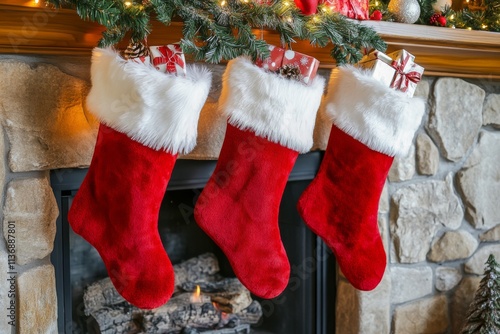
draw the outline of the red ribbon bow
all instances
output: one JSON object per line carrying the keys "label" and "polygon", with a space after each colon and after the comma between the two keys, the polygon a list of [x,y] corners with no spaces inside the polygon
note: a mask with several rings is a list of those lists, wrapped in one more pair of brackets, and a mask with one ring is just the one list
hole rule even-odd
{"label": "red ribbon bow", "polygon": [[173,50],[166,46],[160,46],[156,48],[161,54],[161,56],[153,58],[153,64],[156,68],[159,65],[166,64],[167,72],[176,73],[176,69],[175,65],[177,64],[181,67],[184,67],[184,63],[181,57],[177,56],[183,51],[177,50],[177,46],[173,46],[174,48]]}
{"label": "red ribbon bow", "polygon": [[391,65],[396,71],[395,77],[390,87],[395,88],[403,92],[407,91],[410,81],[414,83],[418,83],[421,79],[421,73],[414,71],[404,72],[405,67],[410,60],[410,55],[408,55],[400,62],[397,60],[392,61]]}

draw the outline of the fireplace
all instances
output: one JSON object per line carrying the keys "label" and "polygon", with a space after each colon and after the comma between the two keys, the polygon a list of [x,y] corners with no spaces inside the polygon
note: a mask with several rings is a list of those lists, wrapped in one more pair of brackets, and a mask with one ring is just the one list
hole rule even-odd
{"label": "fireplace", "polygon": [[[500,47],[496,33],[384,22],[364,21],[381,33],[391,52],[403,47],[413,53],[426,70],[416,95],[429,101],[427,111],[409,156],[395,160],[380,203],[379,225],[388,255],[387,271],[379,287],[371,292],[356,291],[337,271],[337,278],[329,278],[330,286],[336,286],[335,302],[330,294],[327,301],[336,303],[334,331],[329,328],[323,332],[342,334],[372,334],[458,333],[468,305],[478,285],[484,262],[490,252],[500,257],[499,210],[490,200],[500,197],[498,183],[500,110]],[[0,117],[2,121],[0,140],[3,162],[0,166],[0,180],[3,187],[3,226],[16,226],[16,299],[0,298],[0,305],[5,311],[12,301],[16,302],[16,332],[21,333],[56,333],[58,317],[69,302],[58,300],[55,286],[64,278],[56,277],[50,258],[53,248],[58,205],[48,179],[50,170],[53,178],[65,179],[78,167],[88,167],[95,142],[97,124],[86,109],[84,100],[89,88],[90,51],[100,37],[100,28],[80,20],[74,11],[65,10],[49,20],[20,45],[12,45],[6,33],[0,44],[0,82]],[[187,159],[216,160],[224,134],[225,118],[216,110],[220,90],[220,78],[225,66],[210,66],[214,73],[213,89],[200,116],[198,145]],[[40,9],[3,4],[0,8],[10,15],[1,15],[0,26],[20,36],[40,13]],[[316,56],[323,66],[320,74],[327,77],[332,64],[328,48],[314,48],[303,41],[296,44],[297,51]],[[157,23],[149,41],[153,44],[177,42],[183,25],[175,23],[164,31]],[[325,150],[330,122],[320,113],[317,119],[313,150]],[[0,252],[3,277],[7,274],[8,255],[5,241]],[[264,31],[264,38],[275,46],[280,41],[276,32]],[[313,304],[313,323],[317,313],[326,312],[323,299]],[[0,333],[9,333],[14,328],[6,321],[1,321]],[[184,187],[188,192],[202,187],[205,181]],[[443,211],[440,202],[457,204],[450,211]],[[78,188],[81,179],[66,189],[65,196]],[[295,187],[302,189],[301,181],[291,181],[287,189]],[[9,281],[2,279],[1,291],[9,291]],[[311,268],[311,261],[298,264],[297,268]],[[319,266],[313,280],[326,274]],[[300,250],[287,247],[290,258]],[[333,313],[329,310],[322,319],[333,320]],[[61,240],[60,229],[55,249],[59,252]],[[288,205],[294,210],[293,205],[283,201],[282,210]],[[205,162],[188,161],[194,166]],[[447,244],[463,246],[446,248]]]}
{"label": "fireplace", "polygon": [[[300,156],[289,178],[281,203],[279,221],[282,239],[288,254],[292,269],[291,277],[289,285],[283,294],[272,300],[259,300],[262,308],[263,318],[257,325],[252,326],[252,333],[266,333],[325,334],[334,332],[335,270],[334,257],[320,239],[307,229],[297,213],[295,205],[299,196],[315,175],[321,159],[321,153],[315,152]],[[71,230],[66,217],[73,198],[86,173],[87,169],[64,169],[51,171],[51,182],[60,210],[60,214],[57,220],[57,231],[51,259],[55,267],[58,302],[58,329],[60,333],[97,333],[94,319],[84,315],[83,292],[88,285],[106,276],[106,271],[97,252],[88,244]],[[234,277],[231,267],[221,251],[203,232],[194,221],[193,210],[196,199],[215,167],[216,161],[178,160],[160,210],[159,231],[168,254],[174,265],[193,257],[209,252],[215,254],[219,262],[220,272],[224,277]]]}

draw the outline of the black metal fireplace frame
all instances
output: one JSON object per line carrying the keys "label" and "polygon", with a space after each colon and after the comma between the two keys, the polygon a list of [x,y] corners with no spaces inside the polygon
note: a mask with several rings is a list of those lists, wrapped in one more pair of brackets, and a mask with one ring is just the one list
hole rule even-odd
{"label": "black metal fireplace frame", "polygon": [[[334,334],[334,311],[336,283],[334,258],[322,241],[311,232],[307,231],[303,243],[308,250],[300,250],[302,256],[314,261],[292,266],[292,279],[299,276],[305,286],[294,292],[302,305],[297,305],[304,319],[293,333],[288,332],[265,332],[275,334]],[[63,169],[51,171],[51,184],[61,213],[57,219],[57,231],[51,260],[55,267],[58,304],[58,332],[70,334],[72,323],[72,306],[69,270],[69,225],[66,219],[70,204],[70,199],[75,195],[87,172],[87,169]],[[288,185],[297,185],[297,189],[288,192],[289,196],[286,209],[282,206],[280,212],[280,225],[283,215],[283,220],[300,220],[295,209],[295,203],[302,190],[315,176],[322,158],[322,152],[313,152],[299,156],[295,165],[289,177]],[[167,190],[178,190],[203,188],[216,166],[216,161],[190,160],[179,159],[176,164]],[[268,305],[279,307],[280,299],[274,301],[263,301]],[[292,296],[288,300],[282,298],[282,303],[295,303],[298,299]],[[304,277],[304,266],[308,267]]]}

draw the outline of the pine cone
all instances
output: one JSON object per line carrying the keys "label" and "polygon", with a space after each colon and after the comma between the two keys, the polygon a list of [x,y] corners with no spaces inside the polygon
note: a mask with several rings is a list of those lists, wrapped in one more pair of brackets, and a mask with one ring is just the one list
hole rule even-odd
{"label": "pine cone", "polygon": [[288,79],[294,79],[299,81],[302,79],[302,75],[298,66],[296,65],[287,64],[279,68],[278,72],[277,73],[282,76]]}
{"label": "pine cone", "polygon": [[149,50],[145,45],[140,42],[136,42],[136,43],[131,42],[123,53],[122,56],[127,60],[135,58],[149,56]]}

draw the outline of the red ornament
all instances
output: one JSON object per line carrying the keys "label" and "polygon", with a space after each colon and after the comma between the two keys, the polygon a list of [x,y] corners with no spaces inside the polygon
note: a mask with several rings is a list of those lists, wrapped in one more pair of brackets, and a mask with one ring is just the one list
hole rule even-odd
{"label": "red ornament", "polygon": [[379,21],[382,20],[382,16],[383,16],[381,11],[379,10],[374,10],[372,14],[371,14],[369,18],[371,19],[369,20],[375,20]]}
{"label": "red ornament", "polygon": [[296,5],[301,11],[304,15],[311,15],[315,13],[316,13],[318,5],[318,0],[295,0]]}
{"label": "red ornament", "polygon": [[437,21],[437,22],[440,26],[445,27],[447,23],[446,17],[442,16],[438,18]]}

